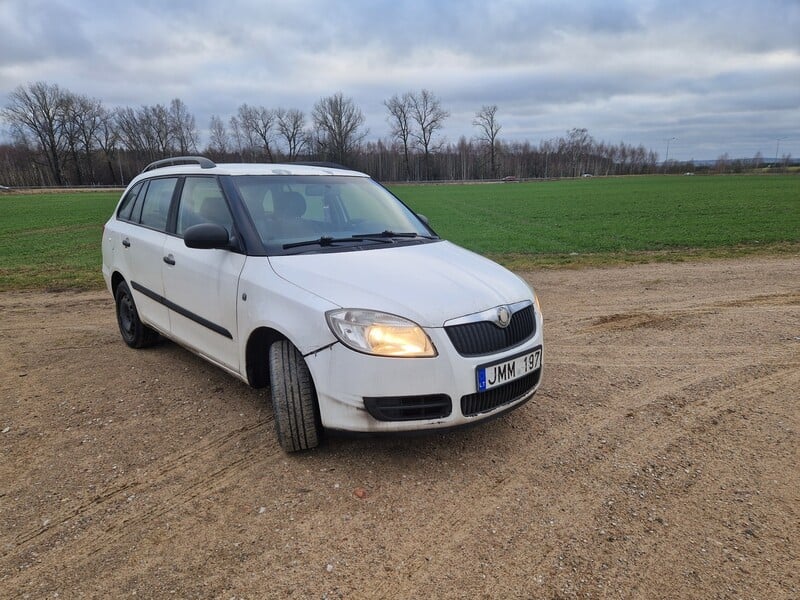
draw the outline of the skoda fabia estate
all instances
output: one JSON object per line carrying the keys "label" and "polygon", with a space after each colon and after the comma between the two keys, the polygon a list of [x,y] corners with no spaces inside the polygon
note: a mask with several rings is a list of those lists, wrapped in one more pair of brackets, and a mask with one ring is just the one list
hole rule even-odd
{"label": "skoda fabia estate", "polygon": [[115,300],[119,328],[124,342],[135,349],[151,345],[164,335],[254,387],[270,386],[278,440],[286,452],[316,447],[324,430],[379,433],[442,429],[475,423],[519,406],[537,392],[542,372],[542,317],[536,295],[522,279],[497,264],[440,238],[422,217],[365,174],[323,164],[216,164],[199,156],[154,162],[130,183],[105,226],[102,245],[104,279]]}

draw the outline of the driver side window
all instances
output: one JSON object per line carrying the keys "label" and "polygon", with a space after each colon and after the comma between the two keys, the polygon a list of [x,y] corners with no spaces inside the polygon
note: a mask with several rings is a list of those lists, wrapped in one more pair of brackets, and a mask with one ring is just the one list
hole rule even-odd
{"label": "driver side window", "polygon": [[176,233],[181,236],[191,226],[203,223],[214,223],[225,227],[229,234],[231,233],[233,220],[229,209],[216,178],[210,177],[186,177],[178,208]]}

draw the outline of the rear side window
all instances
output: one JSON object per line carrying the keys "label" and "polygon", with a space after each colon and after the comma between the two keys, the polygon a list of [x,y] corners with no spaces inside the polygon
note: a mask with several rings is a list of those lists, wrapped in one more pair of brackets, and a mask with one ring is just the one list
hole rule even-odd
{"label": "rear side window", "polygon": [[172,196],[177,182],[177,178],[164,178],[162,179],[154,179],[150,181],[144,200],[140,220],[141,224],[161,231],[166,230]]}
{"label": "rear side window", "polygon": [[131,213],[137,197],[143,186],[143,182],[140,182],[132,188],[121,202],[117,215],[119,219],[126,220],[131,220]]}

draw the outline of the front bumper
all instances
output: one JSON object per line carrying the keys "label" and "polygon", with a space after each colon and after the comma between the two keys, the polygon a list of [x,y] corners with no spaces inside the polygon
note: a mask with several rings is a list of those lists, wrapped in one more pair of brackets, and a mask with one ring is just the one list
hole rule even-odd
{"label": "front bumper", "polygon": [[[456,352],[443,329],[425,329],[440,353],[435,358],[393,358],[372,356],[353,351],[339,343],[305,357],[315,383],[323,427],[336,430],[371,433],[445,429],[473,424],[511,409],[527,401],[537,390],[541,381],[541,367],[511,388],[496,388],[487,392],[477,392],[476,367],[508,358],[543,345],[539,321],[536,335],[522,344],[488,356],[464,357]],[[380,420],[381,412],[365,406],[365,399],[383,398],[408,399],[410,404],[418,403],[427,407],[418,414],[436,414],[435,418],[414,418],[407,420]],[[450,412],[441,409],[441,396],[450,397]],[[476,406],[482,407],[477,414],[464,414],[475,411]],[[488,398],[486,394],[493,394],[497,398]]]}

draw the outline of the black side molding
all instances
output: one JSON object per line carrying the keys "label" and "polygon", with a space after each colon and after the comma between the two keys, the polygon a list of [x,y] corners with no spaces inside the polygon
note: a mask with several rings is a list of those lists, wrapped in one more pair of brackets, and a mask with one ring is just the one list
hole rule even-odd
{"label": "black side molding", "polygon": [[223,336],[229,339],[233,339],[232,335],[227,329],[204,318],[178,305],[157,293],[135,282],[131,281],[131,287],[151,299],[163,305],[181,315]]}

